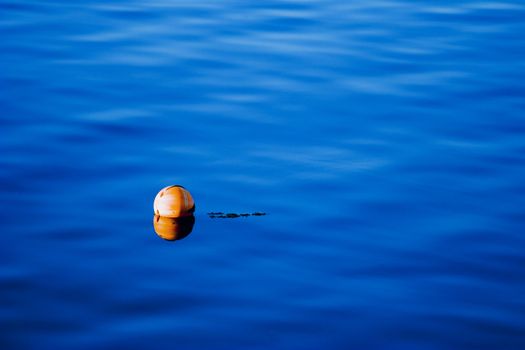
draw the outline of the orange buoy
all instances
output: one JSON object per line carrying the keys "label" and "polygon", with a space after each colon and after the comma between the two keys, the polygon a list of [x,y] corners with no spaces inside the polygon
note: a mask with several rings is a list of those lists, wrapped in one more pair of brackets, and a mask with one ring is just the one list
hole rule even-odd
{"label": "orange buoy", "polygon": [[154,215],[153,222],[154,229],[157,235],[162,238],[169,241],[173,241],[182,239],[189,235],[192,231],[195,222],[195,218],[193,215],[177,218],[173,218],[163,217],[158,215]]}
{"label": "orange buoy", "polygon": [[194,201],[191,195],[184,187],[178,185],[174,185],[163,188],[156,196],[154,202],[154,213],[163,217],[174,218],[182,217],[192,215],[195,209]]}

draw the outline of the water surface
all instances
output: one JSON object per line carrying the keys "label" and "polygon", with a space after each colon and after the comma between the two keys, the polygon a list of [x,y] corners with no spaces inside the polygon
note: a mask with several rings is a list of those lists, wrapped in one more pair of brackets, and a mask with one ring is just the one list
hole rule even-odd
{"label": "water surface", "polygon": [[[338,1],[89,1],[77,2],[0,0],[0,261],[0,348],[5,349],[496,349],[525,349],[525,236],[525,132],[523,112],[525,105],[525,5],[519,1]],[[180,183],[190,190],[198,206],[193,232],[181,241],[167,242],[154,235],[152,201],[161,187]],[[209,212],[267,212],[268,216],[213,220],[205,214]]]}

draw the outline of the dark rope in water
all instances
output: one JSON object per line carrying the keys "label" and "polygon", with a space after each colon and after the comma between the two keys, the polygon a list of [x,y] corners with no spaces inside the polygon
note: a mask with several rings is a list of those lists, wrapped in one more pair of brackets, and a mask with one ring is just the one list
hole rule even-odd
{"label": "dark rope in water", "polygon": [[232,213],[214,212],[211,212],[207,213],[210,218],[237,218],[241,217],[258,216],[263,216],[268,215],[264,212],[244,213]]}

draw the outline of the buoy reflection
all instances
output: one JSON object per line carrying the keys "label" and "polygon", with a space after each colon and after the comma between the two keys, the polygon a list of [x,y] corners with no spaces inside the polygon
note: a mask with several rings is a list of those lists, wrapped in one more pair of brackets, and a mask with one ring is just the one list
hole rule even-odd
{"label": "buoy reflection", "polygon": [[189,235],[192,231],[195,222],[195,218],[193,215],[179,218],[172,218],[154,215],[153,219],[153,223],[154,229],[157,235],[162,238],[169,241],[173,241],[182,239]]}

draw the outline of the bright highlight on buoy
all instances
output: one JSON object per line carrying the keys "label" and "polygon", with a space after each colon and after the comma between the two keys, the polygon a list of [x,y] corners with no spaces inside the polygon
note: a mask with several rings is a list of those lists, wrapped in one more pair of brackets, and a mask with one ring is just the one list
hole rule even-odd
{"label": "bright highlight on buoy", "polygon": [[183,217],[193,215],[195,208],[194,201],[190,193],[183,187],[179,185],[174,185],[163,188],[156,196],[154,202],[154,214],[164,217],[175,218]]}

